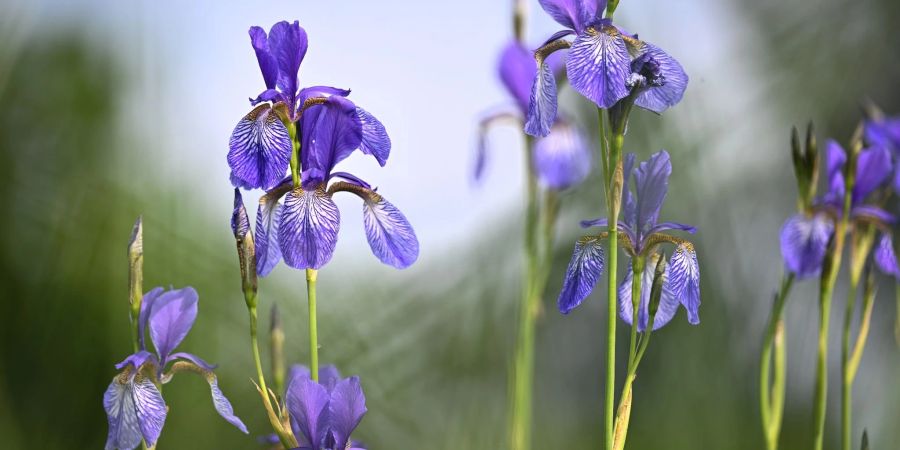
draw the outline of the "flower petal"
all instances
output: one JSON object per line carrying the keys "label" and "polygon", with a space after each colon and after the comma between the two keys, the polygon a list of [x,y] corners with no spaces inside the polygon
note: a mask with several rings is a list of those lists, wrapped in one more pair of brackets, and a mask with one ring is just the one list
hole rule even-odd
{"label": "flower petal", "polygon": [[319,448],[322,441],[325,437],[327,430],[327,423],[328,405],[330,397],[325,387],[308,378],[301,378],[292,381],[287,394],[286,404],[295,427],[294,434],[300,438],[301,436],[315,448]]}
{"label": "flower petal", "polygon": [[608,227],[608,219],[604,217],[601,218],[584,220],[580,221],[580,226],[583,228],[598,227]]}
{"label": "flower petal", "polygon": [[296,188],[287,194],[278,225],[279,245],[286,264],[291,267],[301,269],[318,269],[325,265],[331,258],[335,249],[340,223],[340,215],[337,206],[329,195],[321,187],[313,191]]}
{"label": "flower petal", "polygon": [[256,218],[255,238],[257,274],[262,277],[268,276],[282,258],[280,246],[278,242],[279,230],[279,225],[283,208],[276,195],[267,194],[260,198]]}
{"label": "flower petal", "polygon": [[664,231],[672,230],[683,231],[693,234],[697,231],[696,227],[689,225],[676,222],[663,222],[657,224],[650,229],[647,234],[650,235]]}
{"label": "flower petal", "polygon": [[383,124],[379,121],[371,114],[361,108],[356,108],[357,115],[361,124],[361,140],[360,149],[363,153],[374,156],[381,166],[384,167],[391,151],[391,141]]}
{"label": "flower petal", "polygon": [[891,149],[895,151],[900,151],[900,117],[893,117],[872,121],[867,122],[865,128],[865,134],[868,144],[872,146],[879,146]]}
{"label": "flower petal", "polygon": [[844,184],[843,167],[847,160],[847,154],[839,143],[831,139],[826,142],[826,168],[829,185],[829,194],[839,198],[843,197],[845,188]]}
{"label": "flower petal", "polygon": [[129,366],[136,370],[140,369],[140,367],[149,362],[151,364],[158,365],[158,362],[153,354],[145,350],[141,350],[133,354],[129,355],[126,359],[115,365],[116,370],[121,370]]}
{"label": "flower petal", "polygon": [[681,301],[687,311],[689,324],[699,324],[700,289],[699,266],[696,253],[691,243],[682,243],[677,246],[669,262],[667,284],[670,288],[673,296]]}
{"label": "flower petal", "polygon": [[269,189],[280,181],[288,167],[292,146],[288,131],[269,104],[260,104],[239,121],[232,134],[229,143],[228,164],[232,171],[232,182],[236,187]]}
{"label": "flower petal", "polygon": [[555,77],[547,62],[545,61],[540,64],[539,69],[534,79],[530,96],[525,127],[525,132],[532,136],[547,136],[550,132],[551,127],[556,120],[558,104],[557,101],[557,89]]}
{"label": "flower petal", "polygon": [[249,33],[251,40],[251,45],[253,46],[258,62],[259,67],[263,76],[267,89],[274,89],[278,78],[278,64],[274,57],[270,54],[268,44],[266,32],[260,27],[254,26],[249,29]]}
{"label": "flower petal", "polygon": [[141,439],[145,440],[149,446],[154,446],[163,428],[167,412],[165,402],[155,385],[145,377],[126,372],[117,376],[112,382],[104,395],[104,407],[108,416],[109,428],[108,438],[105,446],[106,450],[121,449],[126,449],[130,450],[140,445]]}
{"label": "flower petal", "polygon": [[319,384],[323,385],[330,394],[333,391],[337,383],[341,381],[341,375],[336,366],[329,364],[319,368],[318,379]]}
{"label": "flower petal", "polygon": [[589,175],[591,168],[591,152],[579,130],[573,125],[561,121],[553,126],[550,135],[538,139],[535,143],[533,155],[533,163],[541,183],[553,189],[562,190],[580,183]]}
{"label": "flower petal", "polygon": [[417,260],[419,252],[419,243],[414,230],[402,212],[380,195],[372,192],[370,196],[364,200],[363,211],[365,230],[370,247],[374,255],[384,263],[399,269],[407,268]]}
{"label": "flower petal", "polygon": [[210,371],[214,370],[218,365],[209,363],[197,356],[190,353],[184,352],[175,352],[177,353],[172,353],[169,357],[170,360],[182,359],[190,362],[199,367],[203,370]]}
{"label": "flower petal", "polygon": [[636,215],[637,220],[635,230],[639,234],[637,239],[642,239],[652,227],[656,225],[659,213],[667,193],[669,177],[672,171],[669,155],[665,150],[661,150],[639,165],[634,172],[635,179]]}
{"label": "flower petal", "polygon": [[606,0],[539,0],[541,7],[558,23],[566,27],[580,32],[587,23],[598,17],[604,11],[606,4]]}
{"label": "flower petal", "polygon": [[208,371],[204,374],[210,387],[214,407],[221,417],[244,433],[249,435],[246,425],[234,413],[233,408],[230,402],[224,395],[218,386],[217,377],[210,371]]}
{"label": "flower petal", "polygon": [[600,108],[608,108],[629,94],[629,90],[626,82],[630,72],[630,56],[621,35],[614,27],[603,25],[599,29],[591,27],[577,36],[570,49],[566,63],[567,73],[570,83],[575,90],[592,101]]}
{"label": "flower petal", "polygon": [[597,237],[579,240],[576,244],[572,258],[567,268],[561,292],[557,301],[560,313],[567,314],[581,303],[591,292],[602,274],[604,265],[604,250],[602,240]]}
{"label": "flower petal", "polygon": [[662,86],[651,86],[638,96],[634,103],[638,106],[659,113],[680,102],[688,84],[689,79],[680,63],[661,49],[652,44],[645,43],[643,53],[649,54],[658,64],[665,81]]}
{"label": "flower petal", "polygon": [[139,347],[142,351],[146,349],[145,342],[145,331],[149,316],[150,311],[152,306],[155,301],[165,290],[161,287],[156,287],[143,295],[139,315],[139,328],[138,333],[139,343]]}
{"label": "flower petal", "polygon": [[340,381],[334,388],[329,405],[329,420],[335,441],[335,449],[345,449],[351,434],[356,428],[367,411],[365,404],[365,397],[358,377],[354,376]]}
{"label": "flower petal", "polygon": [[233,212],[231,220],[231,225],[233,233],[236,239],[243,239],[250,230],[249,218],[245,207],[244,206],[241,193],[239,188],[235,188],[234,193],[234,201]]}
{"label": "flower petal", "polygon": [[[291,24],[285,21],[281,21],[272,26],[269,33],[268,40],[269,51],[278,64],[279,72],[276,84],[279,90],[293,100],[297,92],[299,68],[305,56],[308,46],[308,39],[305,30],[299,26],[299,22],[295,21]],[[288,110],[293,111],[297,106],[290,101]]]}
{"label": "flower petal", "polygon": [[851,211],[851,219],[862,218],[873,219],[884,224],[892,224],[896,222],[896,217],[890,213],[879,207],[870,205],[859,205],[853,207]]}
{"label": "flower petal", "polygon": [[351,90],[319,85],[321,86],[311,86],[300,89],[298,96],[298,107],[302,107],[306,100],[313,97],[323,97],[335,95],[343,97],[347,97],[350,93]]}
{"label": "flower petal", "polygon": [[882,185],[887,179],[893,171],[891,156],[890,152],[887,148],[881,147],[873,147],[862,151],[858,157],[855,183],[853,189],[853,203],[861,202],[868,194]]}
{"label": "flower petal", "polygon": [[182,289],[168,291],[162,294],[155,300],[149,313],[149,319],[150,335],[159,356],[161,366],[165,366],[170,354],[187,335],[196,319],[198,306],[198,295],[195,289],[189,286]]}
{"label": "flower petal", "polygon": [[[665,280],[663,286],[659,305],[654,319],[653,330],[657,330],[671,321],[680,305],[678,298],[673,294],[672,287],[668,282],[670,269],[667,265],[663,276]],[[648,258],[642,274],[641,299],[638,309],[639,314],[638,331],[644,333],[649,323],[649,302],[651,294],[655,267],[655,263],[652,258]],[[632,324],[633,310],[632,299],[633,267],[630,261],[624,280],[618,287],[619,317],[630,326]]]}
{"label": "flower petal", "polygon": [[891,235],[887,233],[882,233],[880,240],[874,254],[875,261],[879,269],[886,274],[899,278],[900,278],[900,268],[894,249]]}
{"label": "flower petal", "polygon": [[[629,186],[630,181],[636,160],[636,153],[630,152],[625,155],[623,162],[623,173],[622,212],[622,223],[629,229],[634,230],[637,226],[637,207],[634,196]],[[634,236],[631,236],[633,240]]]}
{"label": "flower petal", "polygon": [[325,181],[336,164],[348,156],[362,144],[362,124],[357,113],[357,107],[351,102],[339,96],[330,96],[323,103],[314,105],[305,110],[300,119],[300,127],[302,139],[301,159],[303,171],[303,184],[305,189],[310,189]]}
{"label": "flower petal", "polygon": [[531,86],[537,72],[537,66],[533,52],[514,39],[504,47],[500,57],[498,70],[501,81],[509,93],[515,100],[523,113],[527,113],[530,99]]}
{"label": "flower petal", "polygon": [[780,233],[780,240],[781,252],[787,269],[801,279],[816,275],[820,272],[830,237],[833,231],[833,224],[825,214],[818,214],[812,217],[807,217],[801,213],[789,218],[784,224]]}

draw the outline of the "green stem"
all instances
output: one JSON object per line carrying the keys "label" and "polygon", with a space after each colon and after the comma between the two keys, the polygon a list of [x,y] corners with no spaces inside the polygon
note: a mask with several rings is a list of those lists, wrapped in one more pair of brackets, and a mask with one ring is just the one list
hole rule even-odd
{"label": "green stem", "polygon": [[[794,280],[794,273],[788,273],[783,276],[780,288],[775,298],[768,324],[766,330],[762,347],[760,363],[760,408],[763,428],[768,450],[777,450],[779,432],[781,426],[780,411],[783,404],[783,388],[779,390],[776,386],[783,386],[784,372],[783,358],[776,355],[775,366],[774,383],[770,389],[770,366],[772,358],[772,352],[779,329],[783,334],[783,311],[787,297]],[[783,357],[783,343],[779,351]]]}
{"label": "green stem", "polygon": [[310,365],[310,371],[313,381],[319,382],[318,367],[318,351],[317,328],[316,293],[317,269],[306,269],[307,290],[308,298],[309,320]]}
{"label": "green stem", "polygon": [[613,173],[609,177],[611,181],[609,185],[607,206],[608,212],[608,263],[607,267],[608,285],[607,297],[608,301],[607,342],[607,369],[605,411],[605,426],[606,448],[612,450],[614,443],[614,423],[615,411],[614,407],[615,393],[615,367],[617,304],[616,298],[617,290],[616,276],[617,272],[618,220],[618,212],[621,201],[621,196],[623,180],[620,156],[624,136],[620,134],[614,134],[609,150],[609,168]]}
{"label": "green stem", "polygon": [[858,283],[858,276],[851,276],[847,301],[845,309],[842,338],[841,369],[842,377],[841,391],[842,395],[841,408],[841,412],[842,450],[851,450],[851,436],[852,432],[851,427],[852,414],[851,399],[852,394],[851,390],[852,382],[848,368],[850,357],[851,326],[857,293]]}
{"label": "green stem", "polygon": [[[250,318],[250,335],[255,367],[257,372],[258,384],[265,408],[272,427],[282,444],[286,448],[294,448],[297,444],[295,438],[285,430],[281,421],[273,408],[266,383],[262,366],[258,342],[258,316],[256,306],[248,307]],[[247,304],[255,304],[255,302]]]}
{"label": "green stem", "polygon": [[292,151],[290,161],[290,168],[292,179],[292,183],[294,188],[300,186],[300,162],[299,157],[301,144],[297,134],[297,128],[295,123],[289,121],[288,126],[287,126],[292,144]]}

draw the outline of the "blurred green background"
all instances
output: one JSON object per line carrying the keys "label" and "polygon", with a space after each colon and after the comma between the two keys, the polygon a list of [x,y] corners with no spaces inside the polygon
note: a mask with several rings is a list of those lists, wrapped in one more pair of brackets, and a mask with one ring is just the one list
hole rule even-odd
{"label": "blurred green background", "polygon": [[[282,2],[249,6],[201,2],[5,2],[0,5],[0,193],[7,203],[0,250],[0,436],[6,449],[102,448],[108,430],[100,399],[119,362],[129,351],[125,246],[135,217],[144,214],[145,287],[194,285],[201,295],[199,319],[181,348],[219,364],[219,383],[255,436],[266,433],[267,423],[250,379],[253,371],[234,245],[228,226],[231,195],[224,159],[229,132],[262,86],[245,34],[247,26],[298,18],[311,34],[310,53],[333,55],[306,63],[318,84],[352,85],[386,124],[395,141],[393,163],[381,171],[367,161],[360,172],[409,215],[422,241],[422,259],[403,273],[380,265],[365,246],[356,203],[341,203],[344,219],[337,257],[319,275],[320,358],[362,378],[370,409],[355,437],[375,449],[504,449],[506,397],[521,273],[521,162],[514,131],[496,138],[487,186],[471,187],[468,174],[478,112],[505,98],[494,76],[496,52],[511,34],[509,3],[351,2],[336,12],[329,2]],[[637,380],[628,449],[761,449],[757,393],[759,342],[781,269],[777,237],[781,221],[796,208],[788,146],[789,128],[814,119],[820,136],[849,137],[867,98],[893,114],[900,112],[900,3],[893,0],[787,2],[622,0],[616,20],[681,58],[692,79],[684,102],[661,117],[642,111],[633,118],[626,147],[644,157],[661,147],[673,154],[674,174],[664,217],[697,225],[702,278],[701,325],[692,327],[680,316],[655,336]],[[535,448],[600,448],[605,299],[598,293],[567,318],[556,313],[554,302],[581,218],[602,215],[601,191],[595,179],[564,195],[554,266],[537,337]],[[894,338],[894,285],[883,279],[868,346],[855,387],[855,432],[868,427],[873,449],[897,449],[900,361]],[[787,308],[789,370],[783,449],[808,447],[816,325],[814,281],[796,288]],[[214,413],[204,380],[181,375],[165,388],[171,409],[159,448],[258,448],[253,436],[240,435]],[[276,303],[284,314],[290,360],[307,361],[304,275],[281,266],[260,284],[263,313]],[[592,132],[594,114],[585,100],[567,91],[561,101]],[[536,43],[557,29],[532,1],[531,37]],[[838,391],[834,381],[829,399],[829,448],[836,448]],[[417,57],[445,61],[414,67]],[[832,381],[837,378],[838,353],[832,353]],[[839,286],[835,310],[840,312],[845,290]]]}

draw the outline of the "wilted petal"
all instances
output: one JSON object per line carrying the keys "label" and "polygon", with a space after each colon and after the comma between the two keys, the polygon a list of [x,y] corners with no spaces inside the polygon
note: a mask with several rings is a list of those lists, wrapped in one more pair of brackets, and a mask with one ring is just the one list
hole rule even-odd
{"label": "wilted petal", "polygon": [[280,181],[288,167],[292,148],[290,137],[287,129],[269,104],[261,104],[240,120],[233,132],[229,142],[229,151],[227,158],[231,173],[233,184],[237,187],[269,189]]}
{"label": "wilted petal", "polygon": [[256,265],[258,275],[264,277],[270,273],[282,258],[278,237],[279,233],[278,229],[283,207],[278,200],[278,196],[267,194],[260,199],[256,216],[256,234],[254,242],[256,246]]}
{"label": "wilted petal", "polygon": [[303,187],[310,189],[327,180],[328,176],[336,164],[348,156],[362,144],[362,124],[357,113],[357,107],[351,102],[340,96],[331,96],[326,99],[324,103],[311,106],[303,114],[300,119],[300,127],[302,139],[301,159],[303,171]]}
{"label": "wilted petal", "polygon": [[532,136],[547,136],[557,116],[557,89],[555,77],[546,61],[542,62],[533,82],[529,103],[525,127],[525,132]]}
{"label": "wilted petal", "polygon": [[881,147],[874,147],[862,151],[858,157],[855,183],[853,189],[853,203],[860,202],[870,193],[882,185],[893,171],[891,156],[890,152],[887,148]]}
{"label": "wilted petal", "polygon": [[109,428],[108,438],[105,446],[106,450],[121,449],[132,449],[138,446],[143,438],[149,446],[154,446],[162,430],[167,413],[165,402],[155,385],[145,377],[126,372],[115,377],[104,395],[104,407],[108,416]]}
{"label": "wilted petal", "polygon": [[567,314],[576,307],[590,294],[603,272],[604,258],[604,251],[602,242],[598,237],[579,240],[576,244],[572,258],[567,268],[561,292],[558,298],[558,307],[561,313]]}
{"label": "wilted petal", "polygon": [[650,86],[634,100],[637,106],[659,113],[681,101],[689,79],[679,62],[655,45],[645,43],[643,51],[654,59],[658,65],[665,83],[661,86]]}
{"label": "wilted petal", "polygon": [[[673,293],[668,281],[670,268],[667,266],[664,273],[664,282],[658,308],[654,319],[653,330],[657,330],[668,323],[674,317],[680,304],[679,300]],[[649,304],[655,272],[655,263],[648,263],[654,260],[650,257],[643,270],[641,290],[641,302],[638,308],[638,332],[644,332],[649,324]],[[628,324],[632,325],[633,310],[632,299],[633,267],[630,261],[624,280],[618,287],[619,313],[620,318]]]}
{"label": "wilted petal", "polygon": [[383,124],[379,121],[371,114],[361,108],[355,109],[361,125],[361,140],[360,149],[363,153],[374,156],[378,162],[382,167],[385,165],[390,153],[391,147],[391,141]]}
{"label": "wilted petal", "polygon": [[286,264],[291,267],[301,269],[318,269],[325,265],[331,258],[335,249],[340,223],[340,216],[337,206],[329,195],[325,193],[323,187],[313,191],[296,188],[287,194],[278,227],[279,245]]}
{"label": "wilted petal", "polygon": [[[276,86],[292,100],[297,92],[297,80],[299,69],[308,47],[308,39],[305,30],[299,26],[299,22],[295,21],[291,24],[285,21],[280,21],[271,28],[268,38],[269,51],[278,64],[279,71]],[[290,104],[289,110],[293,111],[296,105]]]}
{"label": "wilted petal", "polygon": [[188,286],[182,289],[168,291],[159,296],[154,302],[149,313],[149,319],[150,335],[159,356],[161,365],[165,365],[170,354],[186,336],[190,330],[197,316],[198,294],[193,288]]}
{"label": "wilted petal", "polygon": [[216,376],[210,371],[205,373],[205,375],[210,387],[214,407],[221,417],[244,433],[248,434],[247,426],[234,414],[233,408],[229,400],[224,395],[218,385]]}
{"label": "wilted petal", "polygon": [[270,54],[268,44],[266,32],[260,27],[254,26],[249,29],[249,34],[251,38],[251,45],[253,46],[258,62],[262,74],[267,88],[271,89],[275,87],[278,77],[278,64],[274,57]]}
{"label": "wilted petal", "polygon": [[798,214],[788,219],[781,229],[780,238],[781,253],[787,269],[799,278],[804,278],[815,275],[820,272],[830,237],[833,231],[833,224],[824,213],[808,217],[802,214]]}
{"label": "wilted petal", "polygon": [[337,383],[332,392],[329,404],[329,419],[335,442],[334,449],[345,449],[351,434],[356,428],[367,410],[365,403],[365,397],[358,377],[354,376],[343,380]]}
{"label": "wilted petal", "polygon": [[412,227],[402,212],[380,195],[373,192],[364,201],[363,211],[365,228],[368,242],[373,253],[384,263],[399,269],[406,268],[415,262],[419,253],[419,243]]}
{"label": "wilted petal", "polygon": [[667,193],[669,177],[672,171],[669,155],[664,149],[651,156],[648,160],[641,163],[634,172],[635,180],[636,211],[637,215],[636,230],[639,234],[639,239],[647,235],[648,231],[655,225],[661,208]]}
{"label": "wilted petal", "polygon": [[696,253],[692,245],[688,243],[682,243],[677,246],[667,266],[668,275],[667,284],[675,298],[679,299],[686,309],[689,323],[694,324],[699,324],[700,286],[699,266]]}
{"label": "wilted petal", "polygon": [[327,430],[327,423],[328,405],[330,397],[325,387],[308,378],[292,380],[287,393],[286,404],[294,425],[298,428],[293,430],[295,435],[304,437],[316,449],[324,438]]}
{"label": "wilted petal", "polygon": [[513,40],[506,45],[501,54],[498,71],[501,80],[509,93],[516,101],[521,111],[527,114],[530,98],[531,86],[537,72],[537,66],[533,52],[523,46],[520,42]]}
{"label": "wilted petal", "polygon": [[538,139],[535,144],[533,155],[533,162],[540,180],[545,185],[553,189],[562,190],[577,184],[584,180],[591,171],[591,152],[579,130],[568,123],[558,122],[552,129],[550,135]]}
{"label": "wilted petal", "polygon": [[900,279],[900,269],[894,249],[891,235],[887,233],[882,233],[877,248],[875,249],[874,256],[875,261],[879,269],[886,274],[891,275]]}
{"label": "wilted petal", "polygon": [[570,49],[566,65],[569,81],[575,90],[594,102],[599,108],[608,108],[629,94],[629,90],[626,82],[630,72],[630,56],[619,32],[613,27],[606,25],[598,25],[597,28],[591,27],[577,36]]}

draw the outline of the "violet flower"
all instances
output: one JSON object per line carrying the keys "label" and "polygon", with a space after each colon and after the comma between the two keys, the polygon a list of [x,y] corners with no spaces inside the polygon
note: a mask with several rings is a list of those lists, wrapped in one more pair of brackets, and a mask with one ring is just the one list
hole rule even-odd
{"label": "violet flower", "polygon": [[[562,190],[578,184],[589,175],[592,163],[591,153],[582,134],[574,124],[562,118],[557,118],[552,127],[553,132],[549,136],[537,139],[531,152],[531,162],[541,183],[551,189]],[[491,125],[502,119],[510,119],[522,126],[528,111],[531,84],[537,72],[537,65],[532,53],[517,41],[512,41],[504,47],[499,59],[498,72],[502,83],[514,101],[516,108],[512,111],[503,111],[492,114],[482,119],[479,129],[479,144],[477,149],[475,169],[475,179],[479,180],[482,176],[487,156],[486,134]],[[559,60],[554,58],[548,63],[552,66]]]}
{"label": "violet flower", "polygon": [[[836,222],[842,216],[845,188],[843,171],[847,160],[847,154],[837,141],[829,140],[826,146],[826,167],[829,191],[815,201],[811,211],[797,214],[789,218],[781,228],[780,242],[782,255],[787,269],[801,279],[817,275],[821,271],[829,240],[834,232]],[[868,198],[888,180],[893,170],[890,153],[885,147],[873,146],[860,152],[857,162],[854,187],[851,194],[850,219],[852,223],[870,222],[874,224],[882,231],[874,254],[876,264],[882,272],[899,277],[900,273],[890,232],[886,231],[895,220],[893,216],[878,206],[868,203]]]}
{"label": "violet flower", "polygon": [[[105,449],[132,449],[140,445],[142,438],[150,447],[155,444],[162,430],[167,413],[167,407],[158,387],[170,381],[175,373],[186,370],[203,376],[210,386],[214,407],[221,416],[244,433],[248,432],[242,421],[234,415],[232,406],[220,389],[212,366],[193,354],[174,351],[187,335],[196,319],[198,299],[197,292],[191,287],[167,291],[158,287],[143,295],[139,323],[139,351],[129,356],[115,367],[122,371],[113,379],[104,395],[103,403],[108,417],[109,429]],[[148,326],[156,354],[147,351],[144,341],[145,330]],[[168,365],[170,369],[169,373],[164,372]]]}
{"label": "violet flower", "polygon": [[365,450],[361,444],[350,439],[352,433],[358,426],[367,409],[365,405],[365,397],[358,377],[341,378],[340,374],[334,366],[325,366],[319,369],[319,383],[311,379],[309,369],[303,366],[296,365],[291,368],[286,393],[286,404],[290,415],[292,428],[302,450]]}
{"label": "violet flower", "polygon": [[[296,20],[292,25],[282,21],[274,25],[268,35],[259,27],[250,28],[251,39],[267,89],[251,102],[258,105],[238,123],[231,138],[228,157],[233,185],[247,189],[262,188],[267,190],[260,203],[256,219],[256,246],[257,270],[260,276],[266,276],[282,258],[290,267],[318,269],[330,261],[335,248],[341,217],[331,195],[339,191],[352,192],[363,200],[364,223],[369,244],[374,254],[383,262],[398,268],[408,267],[417,259],[419,248],[417,237],[405,216],[366,182],[352,174],[334,171],[335,166],[357,149],[373,157],[384,167],[390,152],[391,142],[383,125],[369,113],[348,100],[349,91],[326,86],[316,86],[298,89],[298,71],[307,49],[307,34]],[[299,160],[301,185],[293,187],[290,177],[284,179],[292,152],[291,129],[299,134],[300,149]],[[334,177],[344,180],[327,185]]]}
{"label": "violet flower", "polygon": [[[552,35],[544,46],[536,52],[536,58],[540,64],[540,70],[535,78],[530,98],[526,133],[535,136],[547,136],[557,114],[557,86],[551,71],[545,60],[550,53],[567,48],[566,73],[572,87],[600,108],[607,109],[630,95],[634,95],[634,105],[659,113],[680,102],[688,83],[688,77],[679,63],[660,48],[633,35],[614,25],[611,20],[602,18],[607,2],[603,0],[540,0],[540,4],[549,15],[566,29]],[[569,35],[576,35],[573,42],[561,39]]]}
{"label": "violet flower", "polygon": [[[696,229],[692,226],[673,222],[659,222],[658,217],[668,189],[668,182],[672,169],[668,153],[662,149],[634,168],[634,193],[627,189],[623,192],[622,220],[618,223],[622,246],[631,258],[646,258],[651,262],[644,265],[643,279],[645,287],[651,285],[658,256],[657,249],[661,244],[668,243],[675,245],[675,249],[665,269],[665,279],[659,307],[654,319],[654,330],[668,323],[677,311],[679,305],[685,306],[690,324],[699,324],[700,289],[699,266],[693,243],[663,232],[675,230],[695,233]],[[558,303],[559,310],[566,315],[576,307],[590,294],[603,272],[604,248],[602,241],[606,238],[606,233],[594,236],[586,236],[579,240],[567,269]],[[629,270],[619,288],[620,317],[630,325],[632,321],[631,285],[633,273]],[[643,332],[648,323],[650,289],[643,289],[639,313],[638,330]],[[628,153],[624,159],[625,186],[628,186],[636,157],[634,153]],[[606,227],[608,222],[605,218],[581,222],[584,227]]]}
{"label": "violet flower", "polygon": [[[865,125],[865,136],[867,141],[870,146],[889,149],[892,153],[895,161],[900,161],[900,116],[893,116],[895,117],[881,118],[867,121]],[[893,183],[894,189],[900,191],[900,164],[895,164]]]}

